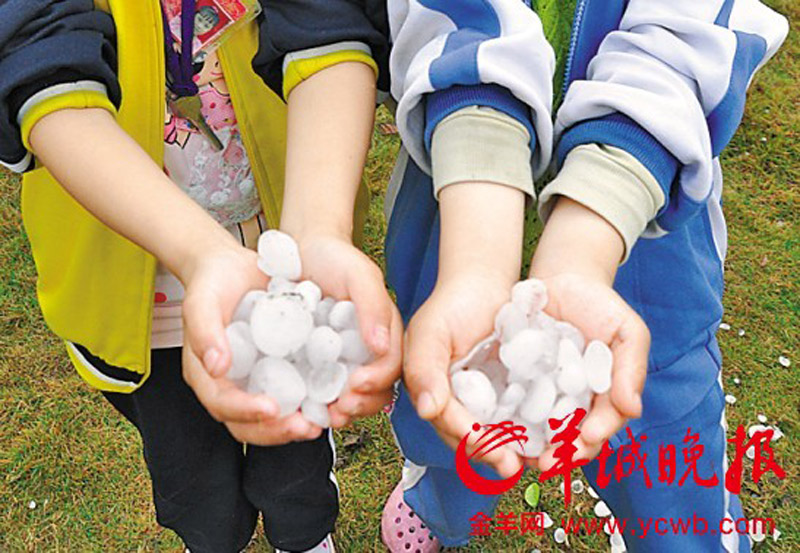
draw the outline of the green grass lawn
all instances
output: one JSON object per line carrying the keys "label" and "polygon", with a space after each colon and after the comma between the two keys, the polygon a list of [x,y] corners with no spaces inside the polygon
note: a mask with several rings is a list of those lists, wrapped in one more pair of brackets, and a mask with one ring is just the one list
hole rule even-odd
{"label": "green grass lawn", "polygon": [[[70,366],[58,340],[45,328],[34,297],[35,271],[18,212],[19,180],[0,174],[0,551],[180,551],[179,539],[156,524],[150,498],[151,492],[137,434],[93,391],[85,386]],[[747,517],[772,517],[783,535],[776,544],[769,539],[755,548],[764,551],[800,551],[800,344],[797,333],[800,328],[800,216],[800,38],[792,33],[786,45],[754,81],[743,126],[723,156],[726,180],[725,209],[730,228],[725,319],[733,330],[720,332],[726,390],[739,400],[727,410],[730,427],[753,424],[762,412],[786,434],[774,449],[788,476],[782,481],[769,474],[758,486],[745,476],[742,497]],[[380,551],[379,520],[383,502],[400,477],[401,463],[385,416],[377,417],[338,434],[342,507],[336,539],[342,552]],[[381,198],[399,142],[397,136],[377,133],[366,177],[374,196],[366,233],[365,250],[382,263],[384,222]],[[477,540],[465,551],[555,551],[563,549],[549,537],[496,536]],[[501,502],[501,511],[527,511],[522,491],[536,476],[530,473]],[[565,513],[554,483],[545,486],[541,505],[558,521]],[[608,550],[604,538],[572,537],[569,546],[576,551]],[[768,2],[800,24],[800,4],[793,0],[774,0]],[[568,514],[590,516],[594,502],[584,493],[574,501]],[[266,541],[259,535],[251,551],[269,551]],[[793,362],[791,369],[779,366],[778,357],[786,354]],[[380,121],[389,122],[386,112],[380,112]]]}

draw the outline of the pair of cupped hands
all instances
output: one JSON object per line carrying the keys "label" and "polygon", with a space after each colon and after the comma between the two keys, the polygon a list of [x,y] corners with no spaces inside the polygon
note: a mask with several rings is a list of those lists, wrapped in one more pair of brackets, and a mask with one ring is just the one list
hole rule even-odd
{"label": "pair of cupped hands", "polygon": [[[329,409],[333,428],[345,427],[355,419],[378,413],[392,398],[394,383],[401,377],[420,416],[432,423],[444,441],[453,448],[471,431],[474,419],[454,397],[449,384],[449,365],[469,352],[473,345],[491,333],[496,312],[509,299],[511,284],[495,275],[463,272],[437,283],[432,294],[410,321],[404,340],[401,317],[385,287],[381,270],[345,237],[313,236],[298,239],[304,272],[303,278],[315,281],[326,295],[354,301],[364,340],[376,356],[373,362],[352,372],[346,391]],[[224,330],[245,292],[265,288],[269,279],[256,267],[257,253],[233,244],[205,254],[190,270],[183,310],[185,334],[182,375],[211,415],[226,426],[238,441],[259,445],[274,445],[317,438],[323,429],[305,420],[299,412],[280,419],[278,406],[270,397],[247,394],[224,377],[232,359]],[[627,420],[641,415],[641,393],[644,383],[649,342],[647,328],[631,308],[603,280],[576,273],[564,273],[544,277],[549,299],[545,311],[555,318],[572,323],[588,338],[606,342],[615,354],[611,392],[596,397],[582,427],[576,458],[590,459],[598,454],[603,443],[623,427]],[[537,459],[523,459],[508,445],[488,453],[482,458],[504,477],[514,475],[524,463],[545,470],[555,462],[553,446]]]}

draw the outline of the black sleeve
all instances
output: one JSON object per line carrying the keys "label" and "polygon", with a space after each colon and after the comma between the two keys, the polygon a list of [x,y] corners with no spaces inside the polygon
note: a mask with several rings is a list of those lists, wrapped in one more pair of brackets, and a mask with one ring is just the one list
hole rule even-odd
{"label": "black sleeve", "polygon": [[32,96],[52,86],[83,81],[94,81],[105,85],[111,101],[118,107],[121,101],[121,93],[118,81],[114,22],[111,16],[95,9],[93,0],[0,0],[0,162],[10,166],[17,165],[28,156],[22,143],[17,119],[20,108]]}
{"label": "black sleeve", "polygon": [[262,0],[263,12],[259,18],[260,36],[260,46],[253,63],[254,70],[277,94],[282,95],[283,66],[284,57],[289,53],[351,41],[360,42],[370,47],[373,56],[379,67],[378,89],[389,91],[389,31],[386,7],[386,0]]}

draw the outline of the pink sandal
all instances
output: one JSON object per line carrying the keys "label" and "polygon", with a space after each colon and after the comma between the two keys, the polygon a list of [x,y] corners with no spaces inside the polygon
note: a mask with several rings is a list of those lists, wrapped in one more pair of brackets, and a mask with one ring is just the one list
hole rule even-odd
{"label": "pink sandal", "polygon": [[404,502],[402,485],[398,484],[384,506],[381,523],[381,534],[383,542],[391,553],[438,553],[441,548],[440,542],[408,505]]}

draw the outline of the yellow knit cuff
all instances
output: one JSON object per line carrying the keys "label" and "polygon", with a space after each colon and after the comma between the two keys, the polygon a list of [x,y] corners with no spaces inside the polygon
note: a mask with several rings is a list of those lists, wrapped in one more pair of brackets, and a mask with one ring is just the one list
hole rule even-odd
{"label": "yellow knit cuff", "polygon": [[283,79],[283,95],[286,100],[296,86],[316,73],[338,64],[346,62],[359,62],[364,63],[371,67],[378,78],[379,69],[376,62],[368,53],[357,50],[342,50],[308,58],[293,60],[286,66]]}
{"label": "yellow knit cuff", "polygon": [[21,133],[24,146],[31,152],[29,140],[30,133],[35,124],[45,116],[62,109],[75,109],[98,108],[105,109],[114,115],[118,114],[117,110],[105,93],[91,90],[72,91],[45,99],[39,103],[31,107],[24,116],[21,122]]}

